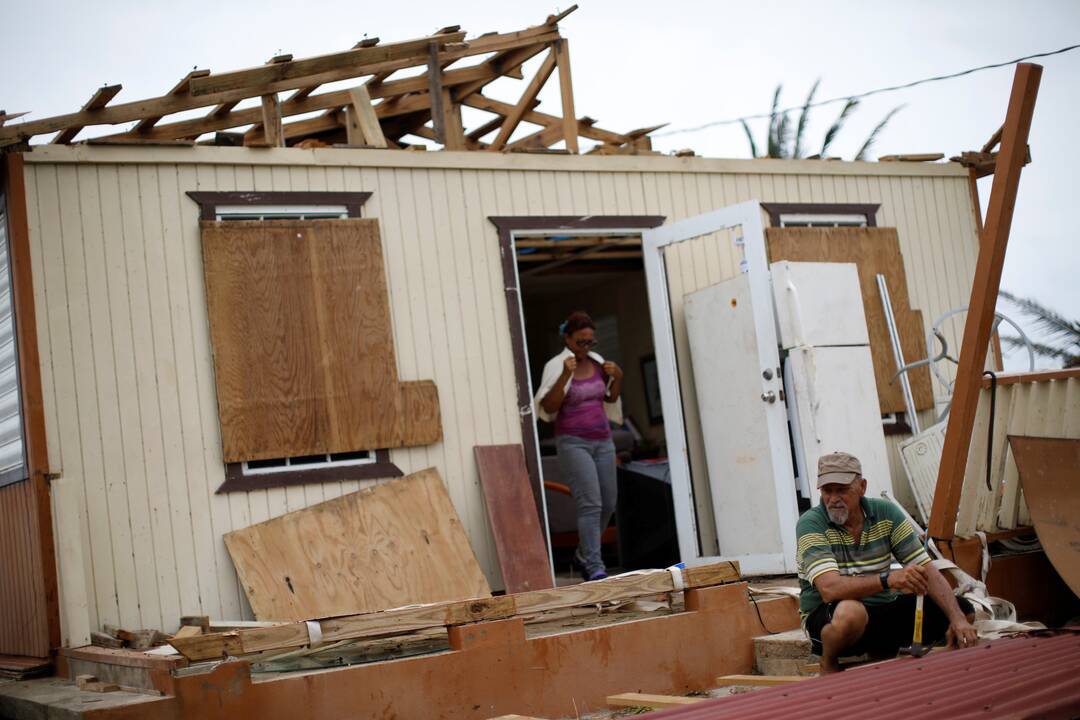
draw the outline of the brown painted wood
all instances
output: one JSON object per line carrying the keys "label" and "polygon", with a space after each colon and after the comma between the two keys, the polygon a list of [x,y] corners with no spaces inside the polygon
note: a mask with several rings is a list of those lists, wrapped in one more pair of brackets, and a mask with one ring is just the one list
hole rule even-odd
{"label": "brown painted wood", "polygon": [[[770,263],[784,260],[800,262],[844,262],[857,264],[860,287],[870,342],[870,346],[881,414],[903,412],[906,408],[899,383],[891,381],[897,370],[876,278],[878,272],[885,275],[904,354],[905,362],[909,363],[925,357],[925,329],[920,311],[911,309],[904,263],[896,228],[785,228],[773,227],[766,230]],[[929,370],[925,366],[908,373],[915,405],[919,410],[933,407],[933,397]]]}
{"label": "brown painted wood", "polygon": [[552,578],[544,536],[537,514],[521,444],[491,446],[477,446],[473,448],[506,592],[511,593],[553,587]]}
{"label": "brown painted wood", "polygon": [[1001,146],[980,244],[980,250],[973,280],[948,421],[928,531],[934,538],[949,539],[954,533],[986,355],[994,319],[995,308],[1021,172],[1027,152],[1027,142],[1042,70],[1041,66],[1023,63],[1017,65],[1001,141]]}
{"label": "brown painted wood", "polygon": [[301,620],[316,617],[330,617],[405,605],[477,598],[491,595],[489,588],[437,470],[430,469],[337,498],[225,535],[225,542],[253,610],[258,620]]}
{"label": "brown painted wood", "polygon": [[1020,481],[1036,532],[1047,556],[1062,578],[1080,598],[1080,481],[1080,439],[1044,438],[1009,435],[1009,441],[1016,463]]}
{"label": "brown painted wood", "polygon": [[296,469],[268,474],[244,475],[241,463],[226,463],[226,481],[216,489],[215,493],[244,492],[270,488],[353,480],[366,480],[389,479],[405,475],[398,466],[390,461],[389,451],[385,449],[376,450],[376,459],[374,463],[310,469]]}
{"label": "brown painted wood", "polygon": [[781,216],[787,214],[838,214],[861,215],[866,218],[867,227],[876,227],[876,214],[881,205],[877,204],[844,204],[822,203],[762,203],[761,205],[770,218],[770,224],[774,227],[781,227]]}
{"label": "brown painted wood", "polygon": [[0,609],[0,654],[46,657],[60,644],[59,605],[50,495],[47,477],[49,472],[26,201],[23,155],[19,153],[4,154],[0,173],[1,189],[6,208],[21,406],[23,417],[27,479],[0,489]]}
{"label": "brown painted wood", "polygon": [[234,205],[269,206],[278,205],[342,205],[346,207],[348,218],[361,218],[361,208],[371,196],[372,192],[301,191],[297,192],[285,191],[190,191],[186,193],[200,208],[200,220],[215,221],[217,206]]}

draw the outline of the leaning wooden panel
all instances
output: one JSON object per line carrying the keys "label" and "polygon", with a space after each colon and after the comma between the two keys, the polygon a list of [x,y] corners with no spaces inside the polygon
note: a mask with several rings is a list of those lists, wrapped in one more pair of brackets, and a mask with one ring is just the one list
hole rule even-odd
{"label": "leaning wooden panel", "polygon": [[226,534],[225,541],[253,610],[258,620],[298,620],[379,610],[409,604],[459,600],[490,595],[490,590],[437,470],[429,469]]}
{"label": "leaning wooden panel", "polygon": [[[911,309],[903,257],[896,228],[869,228],[768,228],[766,232],[769,261],[851,262],[857,265],[881,412],[885,414],[906,411],[899,382],[891,382],[897,370],[876,279],[878,273],[885,274],[906,364],[926,357],[925,332],[921,311]],[[908,373],[916,409],[929,409],[934,405],[929,369],[925,366]]]}

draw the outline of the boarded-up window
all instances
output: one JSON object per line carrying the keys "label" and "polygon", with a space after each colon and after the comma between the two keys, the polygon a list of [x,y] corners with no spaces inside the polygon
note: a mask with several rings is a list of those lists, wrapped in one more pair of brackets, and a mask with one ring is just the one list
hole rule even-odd
{"label": "boarded-up window", "polygon": [[366,219],[285,221],[203,221],[202,230],[204,265],[225,462],[337,453],[435,443],[441,436],[437,393],[433,382],[398,383],[378,221]]}

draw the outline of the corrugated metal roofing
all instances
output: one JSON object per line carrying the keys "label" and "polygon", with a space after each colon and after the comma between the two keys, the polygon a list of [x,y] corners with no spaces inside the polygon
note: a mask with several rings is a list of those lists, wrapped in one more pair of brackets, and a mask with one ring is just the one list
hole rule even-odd
{"label": "corrugated metal roofing", "polygon": [[834,718],[852,715],[880,720],[895,718],[909,720],[984,718],[1080,718],[1080,633],[1068,634],[998,640],[965,650],[937,652],[920,659],[909,658],[857,668],[842,673],[656,713],[648,717],[692,720],[800,718]]}

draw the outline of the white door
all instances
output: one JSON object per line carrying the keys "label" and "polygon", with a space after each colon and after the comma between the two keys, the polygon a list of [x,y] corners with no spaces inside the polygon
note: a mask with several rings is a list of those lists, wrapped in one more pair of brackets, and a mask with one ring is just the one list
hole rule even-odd
{"label": "white door", "polygon": [[[712,561],[718,558],[700,550],[694,509],[663,248],[728,229],[735,229],[745,274],[732,280],[726,298],[717,301],[736,305],[722,326],[695,332],[688,313],[687,326],[694,347],[693,333],[699,334],[698,346],[707,347],[700,359],[694,357],[693,370],[705,437],[707,465],[721,559],[738,560],[744,575],[795,572],[795,525],[798,515],[775,324],[760,204],[754,200],[644,232],[643,236],[645,266],[681,556],[684,561]],[[703,307],[692,314],[707,326],[711,310]],[[697,294],[689,294],[686,299],[691,304]],[[737,331],[738,337],[723,337]]]}

